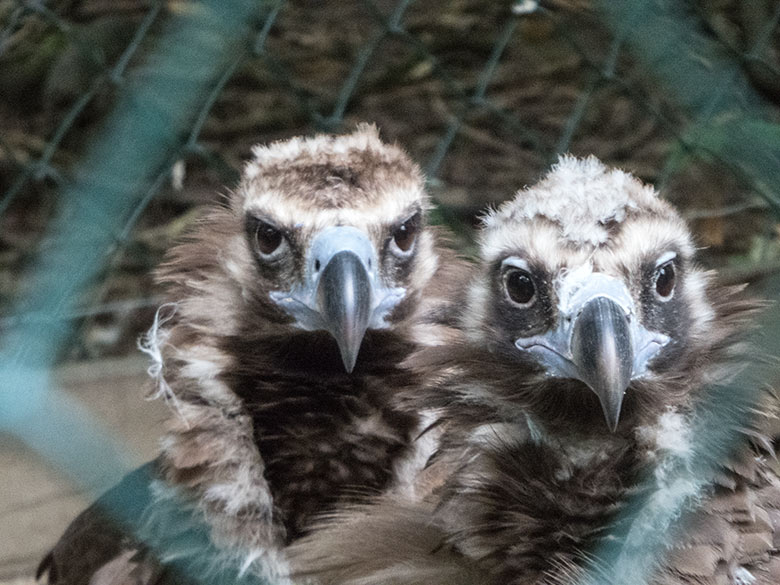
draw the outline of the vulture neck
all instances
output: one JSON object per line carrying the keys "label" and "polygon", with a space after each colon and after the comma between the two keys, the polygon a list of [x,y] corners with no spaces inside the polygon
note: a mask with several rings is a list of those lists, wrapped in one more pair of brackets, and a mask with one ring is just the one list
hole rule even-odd
{"label": "vulture neck", "polygon": [[[625,399],[626,410],[615,433],[609,431],[596,396],[579,382],[540,379],[535,387],[533,371],[521,376],[494,368],[490,385],[485,385],[485,366],[479,366],[479,377],[462,377],[460,394],[477,400],[483,396],[501,397],[501,403],[485,399],[482,407],[468,410],[468,418],[461,415],[461,403],[452,407],[453,424],[444,442],[450,441],[444,458],[451,457],[462,465],[450,478],[441,508],[452,546],[467,556],[484,560],[495,579],[494,584],[578,582],[574,576],[587,565],[584,553],[596,551],[625,531],[619,520],[634,498],[652,487],[653,472],[662,455],[686,452],[691,441],[686,401],[680,400],[675,407],[657,406],[656,396],[668,396],[655,387],[631,387]],[[513,401],[522,405],[513,411],[496,407]],[[468,429],[465,444],[461,438],[464,428]],[[463,457],[464,445],[470,456]]]}
{"label": "vulture neck", "polygon": [[629,503],[647,487],[646,481],[651,475],[658,447],[652,436],[655,426],[629,437],[611,433],[575,434],[568,436],[561,432],[547,432],[530,420],[482,426],[472,433],[471,457],[450,479],[440,508],[452,546],[468,557],[481,559],[495,579],[489,583],[514,584],[543,583],[578,582],[570,578],[585,566],[583,552],[597,551],[614,536],[623,532],[618,522]]}
{"label": "vulture neck", "polygon": [[245,411],[251,417],[255,443],[265,464],[265,476],[271,491],[278,519],[284,526],[288,542],[305,533],[315,514],[326,512],[339,502],[349,501],[362,495],[378,493],[392,485],[396,463],[405,457],[418,430],[418,416],[401,411],[396,394],[415,383],[416,378],[398,365],[412,351],[413,343],[398,331],[369,331],[364,339],[355,369],[350,373],[345,372],[338,349],[330,336],[319,332],[304,332],[258,339],[240,336],[230,340],[225,347],[236,365],[223,375],[228,385],[241,400]]}

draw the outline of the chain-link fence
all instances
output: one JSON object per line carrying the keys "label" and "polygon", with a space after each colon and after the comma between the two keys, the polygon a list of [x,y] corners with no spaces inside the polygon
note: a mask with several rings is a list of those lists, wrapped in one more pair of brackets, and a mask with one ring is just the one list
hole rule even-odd
{"label": "chain-link fence", "polygon": [[[780,266],[779,234],[780,190],[780,4],[771,0],[547,1],[489,2],[482,0],[292,2],[202,1],[4,0],[0,2],[0,226],[0,299],[3,303],[0,390],[0,429],[16,434],[89,489],[101,490],[122,475],[122,450],[74,404],[53,389],[48,372],[59,359],[127,351],[159,302],[146,274],[190,217],[189,210],[235,180],[252,144],[303,133],[347,130],[358,121],[376,121],[386,139],[397,140],[422,164],[438,206],[434,219],[452,227],[468,250],[472,218],[486,205],[510,197],[516,189],[534,181],[559,153],[593,154],[655,183],[690,219],[709,263],[720,266],[727,281],[772,275]],[[102,327],[114,330],[111,343],[91,341]],[[48,420],[45,433],[33,421]]]}

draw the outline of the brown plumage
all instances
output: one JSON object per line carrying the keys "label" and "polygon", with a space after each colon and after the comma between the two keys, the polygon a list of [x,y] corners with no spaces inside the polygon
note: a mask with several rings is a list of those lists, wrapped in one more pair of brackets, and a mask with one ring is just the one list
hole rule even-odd
{"label": "brown plumage", "polygon": [[[675,211],[629,174],[604,168],[597,160],[564,157],[545,179],[486,217],[481,243],[481,264],[475,271],[461,318],[462,337],[439,347],[421,349],[408,363],[434,382],[425,392],[417,392],[411,402],[439,409],[442,444],[421,479],[432,487],[426,498],[412,500],[392,494],[347,512],[341,511],[308,536],[292,545],[289,558],[298,574],[318,576],[318,582],[345,585],[479,583],[483,584],[576,585],[588,570],[600,575],[602,550],[622,546],[638,527],[622,515],[633,502],[644,501],[645,510],[673,510],[672,503],[688,497],[687,510],[668,532],[667,550],[650,574],[653,585],[768,585],[780,582],[780,482],[770,465],[771,447],[765,426],[776,410],[775,397],[763,391],[754,396],[726,396],[737,438],[730,455],[710,466],[701,464],[709,450],[694,449],[694,436],[708,398],[740,370],[746,348],[744,336],[759,304],[743,299],[739,289],[718,286],[712,275],[695,266],[690,233]],[[628,562],[629,582],[639,580],[643,552],[640,540],[635,573]]]}
{"label": "brown plumage", "polygon": [[[185,242],[172,249],[158,276],[167,287],[169,303],[163,306],[145,344],[159,371],[156,391],[172,406],[161,454],[153,467],[148,502],[137,528],[160,559],[192,559],[201,576],[231,568],[233,578],[242,571],[285,583],[287,568],[279,548],[307,531],[314,516],[368,494],[411,489],[410,479],[426,458],[413,439],[425,424],[421,415],[400,409],[396,395],[419,384],[417,375],[398,366],[416,346],[440,343],[450,332],[450,307],[445,291],[458,279],[461,263],[439,244],[441,237],[424,223],[429,204],[419,169],[398,147],[381,143],[374,127],[362,126],[349,136],[300,138],[256,148],[240,184],[224,206],[214,207],[198,224]],[[132,552],[143,548],[134,537],[110,538],[104,554],[87,570],[72,558],[79,545],[70,530],[42,566],[53,584],[86,584],[93,572],[112,558],[111,575],[128,572],[127,563],[138,563],[158,579],[160,565]],[[208,527],[207,545],[221,551],[217,560],[198,548],[204,540],[183,538],[190,523],[192,535]],[[105,521],[93,510],[75,523],[105,529]],[[81,544],[96,545],[94,537],[81,536]],[[109,576],[100,584],[126,581]]]}

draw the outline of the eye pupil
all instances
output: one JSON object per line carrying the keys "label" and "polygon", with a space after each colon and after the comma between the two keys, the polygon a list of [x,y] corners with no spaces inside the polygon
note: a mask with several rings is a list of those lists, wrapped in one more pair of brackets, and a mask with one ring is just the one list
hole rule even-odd
{"label": "eye pupil", "polygon": [[511,270],[505,274],[505,285],[507,293],[511,300],[518,304],[525,305],[531,302],[535,298],[536,289],[532,278],[529,273],[523,270]]}
{"label": "eye pupil", "polygon": [[417,232],[417,224],[412,217],[412,219],[408,220],[396,229],[393,235],[394,241],[396,245],[402,252],[406,252],[410,250],[415,240]]}
{"label": "eye pupil", "polygon": [[674,290],[675,280],[675,274],[674,265],[670,262],[660,267],[656,272],[655,287],[657,294],[662,298],[669,298]]}
{"label": "eye pupil", "polygon": [[256,241],[258,249],[261,253],[267,255],[272,253],[279,248],[282,242],[283,235],[279,230],[267,223],[260,223],[257,228],[256,233]]}

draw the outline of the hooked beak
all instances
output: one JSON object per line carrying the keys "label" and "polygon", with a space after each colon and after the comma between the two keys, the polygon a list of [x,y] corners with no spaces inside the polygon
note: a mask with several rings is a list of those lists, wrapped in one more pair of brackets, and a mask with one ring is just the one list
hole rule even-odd
{"label": "hooked beak", "polygon": [[361,343],[368,325],[371,313],[371,305],[372,287],[367,271],[359,257],[353,251],[341,251],[334,255],[322,271],[317,290],[317,304],[326,329],[335,339],[338,345],[346,371],[351,373],[354,368]]}
{"label": "hooked beak", "polygon": [[571,341],[572,361],[579,374],[579,379],[586,383],[599,398],[608,427],[612,432],[616,431],[624,394],[630,382],[634,363],[634,354],[628,320],[622,308],[615,302],[605,297],[597,297],[586,304],[575,321]]}
{"label": "hooked beak", "polygon": [[592,272],[582,275],[572,272],[572,282],[560,290],[559,320],[554,328],[542,334],[515,340],[517,349],[533,354],[550,376],[576,379],[585,383],[598,397],[609,429],[614,433],[618,424],[624,395],[632,381],[646,374],[648,364],[669,341],[669,337],[659,332],[649,330],[640,323],[632,297],[625,285],[618,279],[604,274]]}
{"label": "hooked beak", "polygon": [[323,230],[313,239],[308,251],[302,280],[287,291],[272,291],[269,296],[289,314],[294,317],[296,326],[307,331],[325,330],[333,337],[338,345],[345,369],[350,374],[354,369],[361,344],[367,329],[382,329],[388,326],[385,318],[405,295],[405,288],[388,288],[382,284],[377,271],[378,261],[374,246],[366,235],[360,230],[351,226],[332,226]]}

